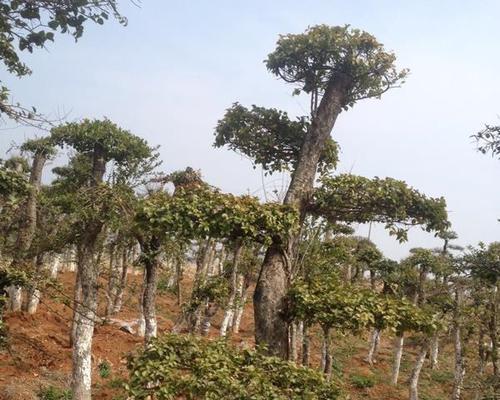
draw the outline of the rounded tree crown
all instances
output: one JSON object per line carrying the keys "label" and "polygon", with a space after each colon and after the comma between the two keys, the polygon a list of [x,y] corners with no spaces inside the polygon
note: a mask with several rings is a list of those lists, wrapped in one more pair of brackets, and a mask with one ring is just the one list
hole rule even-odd
{"label": "rounded tree crown", "polygon": [[122,165],[136,162],[151,156],[152,150],[148,145],[146,141],[119,127],[108,119],[100,120],[90,120],[86,119],[80,122],[63,124],[51,130],[51,136],[53,143],[60,146],[69,145],[79,152],[84,153],[88,153],[93,152],[98,149],[106,161],[114,160],[117,164]]}
{"label": "rounded tree crown", "polygon": [[408,69],[398,70],[395,65],[395,54],[385,50],[382,44],[377,41],[375,37],[368,33],[357,29],[352,29],[349,25],[339,26],[317,25],[307,29],[305,33],[282,35],[278,40],[276,50],[270,54],[265,62],[269,71],[281,78],[286,82],[295,84],[297,88],[294,93],[298,94],[302,91],[306,93],[324,92],[329,84],[337,78],[347,76],[351,82],[345,106],[352,106],[356,101],[364,98],[379,97],[386,91],[402,83],[408,73]]}

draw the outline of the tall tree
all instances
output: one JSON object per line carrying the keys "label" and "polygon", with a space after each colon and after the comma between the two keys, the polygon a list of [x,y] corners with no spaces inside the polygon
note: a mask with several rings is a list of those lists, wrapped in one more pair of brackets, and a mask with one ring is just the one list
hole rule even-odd
{"label": "tall tree", "polygon": [[[292,177],[284,202],[298,209],[303,220],[305,216],[307,201],[311,194],[320,159],[325,153],[332,129],[339,114],[363,98],[378,97],[393,87],[399,85],[407,74],[406,70],[398,71],[394,65],[395,56],[384,48],[372,35],[346,26],[336,27],[321,25],[309,28],[304,34],[291,34],[280,37],[275,51],[268,56],[266,63],[268,70],[285,81],[294,85],[296,94],[304,93],[310,97],[311,115],[308,122],[290,123],[287,118],[277,118],[289,131],[298,132],[299,139],[294,146],[296,157],[292,161],[293,170]],[[287,328],[280,316],[288,286],[287,261],[293,253],[297,235],[289,237],[287,245],[273,243],[267,251],[254,294],[256,337],[257,343],[266,343],[272,353],[284,356],[287,351]],[[217,145],[227,144],[246,154],[247,150],[233,139],[253,128],[242,121],[231,122],[233,134],[225,139],[223,135],[226,119],[219,124]],[[258,120],[253,126],[255,131],[270,137],[282,137],[280,126],[270,125],[265,127]]]}

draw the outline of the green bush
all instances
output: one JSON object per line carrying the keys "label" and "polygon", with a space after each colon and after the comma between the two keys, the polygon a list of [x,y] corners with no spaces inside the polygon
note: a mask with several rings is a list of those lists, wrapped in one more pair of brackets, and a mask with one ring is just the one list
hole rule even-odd
{"label": "green bush", "polygon": [[154,341],[141,353],[129,360],[130,378],[126,388],[131,399],[142,400],[149,398],[157,400],[167,400],[181,398],[193,400],[201,399],[248,400],[336,400],[340,394],[336,384],[325,381],[319,372],[287,362],[275,357],[269,357],[252,350],[239,350],[222,341],[208,341],[202,338],[187,336],[168,335]]}
{"label": "green bush", "polygon": [[67,389],[62,389],[52,386],[46,386],[48,387],[41,388],[38,393],[38,398],[41,400],[72,400],[71,390]]}
{"label": "green bush", "polygon": [[375,381],[374,378],[368,376],[358,375],[354,375],[352,376],[351,377],[351,381],[352,385],[359,389],[371,388],[375,385]]}
{"label": "green bush", "polygon": [[98,368],[99,376],[102,378],[107,378],[110,376],[111,372],[111,365],[105,360],[100,363],[99,362]]}

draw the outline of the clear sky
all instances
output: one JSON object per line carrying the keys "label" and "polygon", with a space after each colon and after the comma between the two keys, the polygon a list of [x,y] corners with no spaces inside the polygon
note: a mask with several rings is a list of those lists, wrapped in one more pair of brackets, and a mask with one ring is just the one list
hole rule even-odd
{"label": "clear sky", "polygon": [[[126,28],[112,21],[104,26],[88,25],[84,36],[76,45],[70,37],[56,36],[56,43],[25,58],[35,73],[21,80],[2,74],[17,100],[54,116],[67,114],[69,120],[107,117],[161,148],[164,170],[169,171],[190,166],[200,169],[208,182],[230,192],[262,194],[261,172],[253,169],[249,161],[226,150],[212,148],[214,126],[233,102],[281,108],[293,115],[307,114],[307,99],[290,96],[293,89],[266,72],[263,60],[274,47],[279,33],[301,33],[307,26],[322,23],[333,25],[350,24],[373,34],[398,56],[398,66],[410,68],[411,74],[404,86],[387,94],[380,100],[365,100],[340,116],[333,135],[341,147],[340,171],[369,176],[389,176],[404,180],[428,195],[447,198],[451,221],[462,245],[500,240],[500,161],[476,153],[470,136],[487,123],[500,123],[500,42],[500,1],[294,1],[219,1],[174,1],[144,0],[139,8],[126,0],[121,0],[121,9],[130,21]],[[439,246],[439,241],[416,228],[410,232],[408,244],[400,245],[377,226],[372,230],[372,238],[389,257],[402,258],[412,246]],[[3,129],[0,135],[0,149],[2,153],[13,143],[36,134],[31,128]],[[281,185],[282,177],[274,176],[266,180],[269,188]],[[367,227],[360,227],[360,233],[366,235]]]}

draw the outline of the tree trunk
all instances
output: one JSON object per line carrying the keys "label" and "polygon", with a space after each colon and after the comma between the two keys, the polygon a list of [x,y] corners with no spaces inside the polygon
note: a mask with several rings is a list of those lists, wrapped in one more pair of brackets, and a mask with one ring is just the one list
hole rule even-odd
{"label": "tree trunk", "polygon": [[[290,278],[287,272],[290,267],[286,265],[283,258],[284,250],[293,255],[294,250],[292,244],[296,242],[296,236],[289,237],[288,244],[289,248],[285,250],[280,243],[274,243],[267,251],[258,279],[254,296],[255,332],[256,344],[268,345],[268,353],[287,358],[288,342],[288,331],[286,322],[281,318],[281,313]],[[303,221],[308,199],[312,191],[318,163],[326,142],[343,107],[352,79],[344,75],[337,75],[331,78],[307,132],[300,150],[298,162],[291,178],[291,182],[283,203],[296,207],[300,213]]]}
{"label": "tree trunk", "polygon": [[241,296],[239,300],[233,321],[232,329],[233,333],[239,333],[240,327],[241,322],[248,296],[249,278],[245,277],[242,287],[242,291]]}
{"label": "tree trunk", "polygon": [[401,362],[403,351],[404,340],[404,336],[402,333],[395,338],[394,351],[394,356],[392,374],[391,381],[392,385],[396,386],[398,382],[399,375]]}
{"label": "tree trunk", "polygon": [[123,251],[121,265],[121,272],[119,280],[119,283],[115,299],[114,300],[113,310],[112,313],[115,314],[120,313],[123,301],[123,295],[127,280],[128,266],[128,258],[127,256],[128,252],[125,248]]}
{"label": "tree trunk", "polygon": [[[236,303],[235,305],[238,289],[238,266],[239,260],[243,247],[242,241],[238,241],[235,245],[232,264],[230,283],[230,294],[227,305],[225,310],[223,319],[220,330],[220,334],[222,337],[226,336],[228,329],[232,326],[235,310]],[[243,283],[241,281],[241,286]]]}
{"label": "tree trunk", "polygon": [[78,256],[78,268],[80,277],[81,291],[81,301],[76,308],[76,312],[79,316],[75,319],[75,327],[72,350],[73,354],[72,389],[74,400],[91,400],[91,360],[92,338],[96,316],[98,283],[97,285],[98,268],[94,259],[94,250],[93,246],[83,246],[81,252]]}
{"label": "tree trunk", "polygon": [[453,390],[451,400],[461,400],[461,395],[465,374],[465,370],[463,353],[462,346],[461,330],[458,322],[456,321],[454,329],[454,338],[455,358],[454,379]]}
{"label": "tree trunk", "polygon": [[420,373],[424,364],[425,360],[428,350],[428,342],[424,341],[418,354],[415,365],[411,373],[409,380],[409,400],[419,400],[418,393],[418,385]]}
{"label": "tree trunk", "polygon": [[148,252],[148,257],[146,257],[145,266],[145,271],[143,303],[143,308],[145,323],[145,342],[148,343],[153,338],[157,336],[157,323],[155,311],[156,293],[158,274],[159,261],[158,257],[159,243],[156,242],[151,245],[152,252]]}
{"label": "tree trunk", "polygon": [[205,305],[204,317],[202,322],[200,331],[202,336],[207,336],[209,332],[211,325],[211,320],[216,313],[218,309],[218,306],[214,304],[207,301]]}
{"label": "tree trunk", "polygon": [[430,368],[433,370],[438,368],[439,345],[439,337],[437,334],[432,337],[430,345]]}
{"label": "tree trunk", "polygon": [[[97,308],[97,299],[99,268],[99,257],[95,257],[101,250],[97,251],[103,240],[99,240],[104,228],[104,223],[98,219],[92,219],[86,224],[81,243],[78,249],[77,275],[81,286],[81,301],[77,306],[75,311],[80,315],[74,318],[73,352],[72,375],[72,388],[73,400],[91,400],[91,359],[92,339]],[[102,183],[106,165],[104,150],[100,144],[95,144],[93,155],[92,186],[96,187]]]}
{"label": "tree trunk", "polygon": [[498,378],[500,376],[499,355],[498,332],[498,324],[497,320],[498,316],[498,303],[499,291],[498,286],[500,283],[494,288],[493,294],[493,298],[489,306],[490,310],[490,319],[488,323],[489,334],[491,341],[491,358],[493,366],[493,372],[494,376]]}
{"label": "tree trunk", "polygon": [[370,343],[370,348],[368,354],[366,361],[371,365],[369,366],[373,366],[377,352],[380,341],[381,331],[378,329],[374,329],[371,336]]}
{"label": "tree trunk", "polygon": [[267,251],[260,273],[253,298],[254,303],[255,336],[257,344],[268,346],[267,350],[271,354],[287,359],[288,341],[288,331],[286,323],[281,317],[284,306],[284,299],[286,295],[288,287],[288,279],[285,269],[284,261],[281,249],[276,246],[271,246]]}
{"label": "tree trunk", "polygon": [[304,323],[303,329],[302,346],[302,365],[307,367],[309,366],[310,350],[310,342],[309,329],[308,325]]}
{"label": "tree trunk", "polygon": [[41,279],[43,274],[44,258],[43,254],[38,254],[36,258],[35,267],[35,277],[32,281],[28,289],[27,294],[27,298],[24,312],[25,311],[31,314],[35,314],[40,300],[41,293],[39,289],[39,280]]}
{"label": "tree trunk", "polygon": [[[35,234],[37,221],[37,213],[38,195],[40,190],[43,168],[47,160],[46,151],[39,151],[34,154],[29,178],[30,188],[25,202],[21,210],[20,222],[14,250],[14,256],[11,263],[11,267],[15,269],[22,269],[27,267],[31,262],[29,252]],[[15,311],[20,311],[22,304],[22,295],[21,288],[16,286],[11,286],[8,291],[10,300],[9,299],[10,310]]]}
{"label": "tree trunk", "polygon": [[77,269],[75,276],[74,296],[73,299],[73,314],[69,342],[72,347],[74,342],[76,333],[76,329],[78,322],[77,320],[81,317],[77,310],[81,302],[82,298],[82,288],[81,283],[80,274]]}
{"label": "tree trunk", "polygon": [[110,317],[113,313],[114,308],[118,292],[118,290],[122,268],[121,263],[123,261],[121,257],[117,257],[115,246],[114,245],[110,252],[109,266],[108,275],[108,280],[106,312],[106,317]]}
{"label": "tree trunk", "polygon": [[332,366],[331,344],[330,330],[328,329],[324,329],[324,369],[323,371],[327,380],[331,380],[332,370]]}
{"label": "tree trunk", "polygon": [[176,285],[177,305],[181,306],[182,302],[182,297],[183,299],[182,292],[182,287],[181,283],[183,278],[182,261],[182,257],[178,257],[175,261],[176,275]]}

